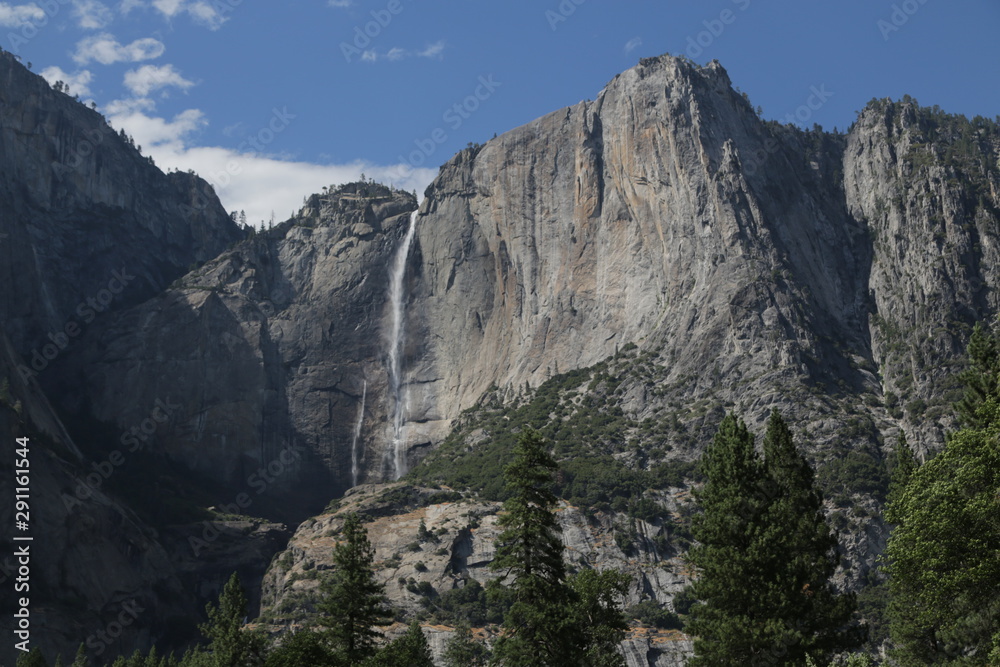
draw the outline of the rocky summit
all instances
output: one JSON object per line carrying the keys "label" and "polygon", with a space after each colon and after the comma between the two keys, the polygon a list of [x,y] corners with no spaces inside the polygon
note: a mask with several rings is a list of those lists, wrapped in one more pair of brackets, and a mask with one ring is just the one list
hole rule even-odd
{"label": "rocky summit", "polygon": [[[181,648],[194,632],[191,620],[233,569],[243,574],[262,625],[277,634],[305,620],[346,507],[365,512],[391,601],[410,616],[426,611],[432,598],[487,581],[498,506],[486,474],[498,475],[503,425],[542,416],[556,424],[557,456],[566,466],[560,514],[568,563],[621,568],[634,578],[627,604],[652,600],[668,610],[692,574],[683,563],[696,462],[725,411],[737,411],[757,433],[773,408],[788,420],[818,471],[844,554],[837,582],[853,590],[868,583],[888,532],[877,513],[885,499],[887,451],[901,428],[924,456],[941,448],[970,327],[997,314],[1000,126],[911,101],[872,100],[847,132],[808,130],[761,119],[718,62],[702,66],[671,56],[647,59],[611,80],[595,97],[468,148],[446,162],[422,198],[371,181],[332,186],[309,196],[298,214],[268,230],[238,229],[207,185],[193,174],[163,173],[101,118],[3,55],[0,64],[0,267],[5,277],[4,434],[38,434],[37,512],[65,547],[48,550],[36,576],[46,608],[37,632],[67,656],[92,628],[104,628],[130,599],[144,608],[110,649],[125,654],[153,643]],[[624,646],[629,666],[682,664],[690,638],[637,622]],[[443,616],[426,628],[438,657],[450,629]],[[634,510],[641,498],[663,510],[660,519]],[[618,481],[583,482],[598,470],[614,470]],[[637,487],[616,505],[623,479]]]}

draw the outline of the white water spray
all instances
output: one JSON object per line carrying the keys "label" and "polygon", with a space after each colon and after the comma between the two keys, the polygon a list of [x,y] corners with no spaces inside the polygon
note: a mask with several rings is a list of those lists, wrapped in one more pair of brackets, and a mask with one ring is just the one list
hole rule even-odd
{"label": "white water spray", "polygon": [[363,393],[353,433],[351,454],[352,458],[352,486],[357,486],[359,471],[359,459],[357,446],[360,438],[363,423],[365,407],[367,387],[367,382],[365,379],[363,387]]}
{"label": "white water spray", "polygon": [[391,270],[389,296],[391,311],[391,327],[389,339],[389,381],[394,403],[393,408],[392,433],[393,479],[399,479],[405,472],[405,444],[403,436],[403,430],[405,414],[405,398],[403,386],[401,361],[405,340],[404,313],[405,306],[404,291],[404,280],[407,261],[415,233],[418,211],[414,211],[411,216],[407,232],[395,256]]}

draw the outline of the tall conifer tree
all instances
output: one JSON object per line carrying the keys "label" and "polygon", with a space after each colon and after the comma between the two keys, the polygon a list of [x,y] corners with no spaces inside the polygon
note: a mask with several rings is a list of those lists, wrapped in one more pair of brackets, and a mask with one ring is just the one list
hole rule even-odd
{"label": "tall conifer tree", "polygon": [[376,641],[382,634],[374,628],[391,620],[391,612],[386,605],[383,585],[376,581],[373,571],[374,550],[368,538],[366,529],[355,512],[346,516],[342,531],[344,540],[334,548],[333,559],[337,569],[332,579],[324,582],[322,588],[326,597],[318,607],[322,615],[320,623],[330,629],[328,635],[335,649],[348,664],[357,664],[376,653]]}
{"label": "tall conifer tree", "polygon": [[727,415],[701,461],[706,483],[697,493],[703,512],[694,523],[694,534],[699,543],[688,556],[700,571],[692,591],[699,601],[692,608],[687,631],[697,636],[692,666],[734,664],[802,665],[807,657],[823,662],[835,652],[858,646],[864,635],[850,622],[854,611],[854,596],[838,596],[829,582],[838,562],[835,540],[823,518],[821,497],[814,487],[813,470],[795,447],[789,429],[776,412],[771,414],[761,460],[754,448],[754,439],[740,419]]}
{"label": "tall conifer tree", "polygon": [[509,495],[498,523],[503,530],[497,540],[497,551],[491,569],[500,573],[499,578],[491,582],[488,590],[493,598],[506,597],[512,604],[504,618],[502,633],[494,648],[492,664],[507,667],[531,667],[581,664],[579,652],[583,642],[570,617],[572,593],[566,582],[559,525],[554,514],[556,499],[551,490],[553,472],[557,467],[538,434],[530,430],[522,433],[514,449],[514,461],[503,471]]}

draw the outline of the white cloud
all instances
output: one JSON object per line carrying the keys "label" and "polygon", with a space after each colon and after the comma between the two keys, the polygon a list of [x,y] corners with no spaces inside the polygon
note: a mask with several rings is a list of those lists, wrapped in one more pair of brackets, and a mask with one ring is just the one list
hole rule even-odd
{"label": "white cloud", "polygon": [[643,42],[641,38],[637,36],[628,41],[625,45],[624,48],[625,53],[630,53],[640,46],[641,46]]}
{"label": "white cloud", "polygon": [[108,65],[118,62],[136,62],[158,58],[165,52],[165,45],[158,40],[151,38],[138,39],[127,45],[121,45],[110,33],[104,33],[81,40],[77,45],[76,51],[72,56],[74,61],[81,65],[94,61],[104,65]]}
{"label": "white cloud", "polygon": [[11,5],[4,2],[0,2],[0,26],[13,28],[18,27],[32,20],[40,21],[45,18],[45,13],[37,4],[33,3],[22,5]]}
{"label": "white cloud", "polygon": [[168,64],[163,66],[145,65],[136,70],[129,70],[124,76],[124,84],[135,96],[144,97],[159,89],[172,86],[185,90],[193,86],[194,82],[185,79],[174,69],[173,65]]}
{"label": "white cloud", "polygon": [[[220,7],[228,12],[232,10],[228,5],[219,2],[211,3],[205,0],[153,0],[152,6],[166,18],[171,19],[182,13],[187,13],[195,22],[205,26],[214,31],[219,29],[228,19],[219,8]],[[130,4],[130,8],[135,5],[134,0],[127,0]]]}
{"label": "white cloud", "polygon": [[192,169],[212,184],[227,210],[245,210],[250,222],[255,224],[270,218],[272,209],[279,220],[284,220],[293,211],[299,211],[304,196],[319,192],[323,186],[357,180],[361,173],[402,189],[422,192],[437,174],[437,169],[414,168],[409,165],[378,165],[359,160],[346,164],[320,164],[284,159],[248,148],[242,151],[229,148],[193,146],[191,140],[207,124],[202,111],[191,109],[169,120],[147,115],[139,106],[151,109],[152,103],[147,100],[123,100],[103,108],[113,127],[126,130],[163,171],[174,168],[184,171]]}
{"label": "white cloud", "polygon": [[143,146],[144,153],[156,155],[156,151],[167,154],[183,151],[187,139],[208,124],[203,113],[197,109],[189,109],[177,115],[171,120],[148,115],[144,111],[152,109],[149,103],[132,104],[131,100],[113,102],[103,109],[113,126],[124,130],[135,139],[137,144]]}
{"label": "white cloud", "polygon": [[122,0],[119,5],[119,10],[123,15],[127,15],[131,10],[135,8],[144,6],[143,0]]}
{"label": "white cloud", "polygon": [[328,0],[328,6],[339,8],[347,8],[353,5],[353,0]]}
{"label": "white cloud", "polygon": [[61,81],[68,86],[67,94],[83,97],[89,96],[91,93],[89,86],[92,80],[92,73],[86,70],[78,71],[70,74],[56,66],[50,66],[41,71],[40,75],[51,84]]}
{"label": "white cloud", "polygon": [[90,29],[101,29],[107,26],[113,21],[114,16],[111,10],[105,5],[97,0],[74,0],[74,5],[73,14],[77,19],[79,28]]}
{"label": "white cloud", "polygon": [[417,56],[428,58],[440,58],[444,50],[445,46],[444,39],[428,46],[422,51],[418,52]]}
{"label": "white cloud", "polygon": [[362,53],[361,60],[365,62],[376,62],[380,60],[385,60],[393,62],[413,57],[430,58],[434,58],[441,59],[445,46],[444,39],[435,43],[429,45],[424,49],[416,52],[410,51],[401,47],[393,47],[388,51],[381,54],[374,50],[367,50]]}
{"label": "white cloud", "polygon": [[136,112],[146,112],[155,110],[155,105],[154,101],[148,98],[130,98],[132,99],[115,100],[107,104],[102,110],[107,116],[127,116]]}

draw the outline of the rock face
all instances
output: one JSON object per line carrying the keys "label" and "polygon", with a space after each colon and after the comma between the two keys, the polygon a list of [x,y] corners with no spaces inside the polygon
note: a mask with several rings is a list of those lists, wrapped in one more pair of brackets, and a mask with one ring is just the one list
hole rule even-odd
{"label": "rock face", "polygon": [[[202,562],[189,555],[175,556],[176,545],[160,535],[105,483],[115,481],[116,465],[107,458],[108,444],[89,430],[69,428],[53,407],[60,397],[86,397],[89,391],[53,368],[79,351],[94,325],[118,309],[150,298],[194,264],[214,257],[242,236],[206,183],[192,174],[163,174],[94,112],[52,88],[6,53],[0,51],[0,276],[5,286],[0,304],[0,430],[9,444],[19,437],[30,438],[32,555],[30,590],[33,644],[67,657],[84,640],[94,654],[106,657],[140,648],[167,636],[178,643],[190,637],[204,602],[178,571],[203,569],[198,578],[206,588],[222,586]],[[16,574],[10,530],[4,529],[0,574],[6,588]],[[263,564],[247,566],[237,555],[213,562],[227,577],[235,568],[259,578]],[[0,490],[6,499],[14,496],[13,456],[3,456]],[[12,597],[5,595],[2,630],[12,637]],[[14,526],[13,504],[5,501],[0,509],[4,526]],[[0,662],[13,665],[15,657],[11,642],[4,642]]]}
{"label": "rock face", "polygon": [[[280,515],[303,517],[320,510],[330,498],[352,485],[352,454],[363,467],[362,477],[379,479],[388,474],[382,444],[387,434],[388,399],[384,331],[390,260],[417,204],[413,196],[374,185],[313,198],[298,218],[244,242],[184,278],[157,297],[97,327],[93,344],[67,362],[66,373],[90,387],[90,406],[66,399],[66,408],[124,427],[141,419],[160,398],[184,403],[179,415],[156,433],[161,451],[237,491],[249,491],[262,479]],[[351,446],[359,418],[362,428],[354,450]],[[257,475],[260,468],[273,467],[269,476]]]}
{"label": "rock face", "polygon": [[[170,623],[195,611],[195,601],[175,574],[167,553],[154,534],[128,507],[102,491],[99,484],[87,487],[86,476],[95,471],[82,469],[82,455],[34,382],[25,382],[17,371],[19,361],[7,336],[0,331],[0,372],[4,386],[0,402],[0,432],[9,444],[8,455],[0,463],[0,494],[13,499],[15,491],[14,444],[17,438],[29,438],[29,532],[33,542],[14,542],[5,530],[0,561],[0,582],[12,591],[21,564],[15,556],[15,548],[29,544],[28,589],[20,591],[31,600],[31,644],[71,656],[81,641],[89,641],[91,650],[104,656],[127,652],[165,634]],[[4,596],[2,630],[10,638],[14,630],[14,598],[9,594]],[[9,501],[0,506],[0,520],[13,528],[15,506]],[[0,654],[3,664],[13,664],[17,655],[12,642],[4,642]],[[104,632],[122,615],[127,622],[112,642]],[[75,489],[86,489],[77,496]]]}
{"label": "rock face", "polygon": [[[32,424],[66,446],[70,478],[98,456],[87,435],[102,429],[123,441],[143,424],[152,455],[187,471],[221,512],[297,523],[353,485],[391,480],[435,450],[462,413],[486,396],[501,403],[559,373],[590,366],[634,344],[648,364],[617,379],[617,407],[636,424],[672,416],[678,432],[655,444],[665,459],[695,459],[723,410],[738,410],[755,429],[777,407],[794,427],[817,464],[829,467],[859,452],[884,469],[884,444],[901,426],[922,453],[941,446],[961,352],[971,324],[997,314],[1000,128],[994,122],[950,116],[907,100],[870,102],[846,136],[762,122],[717,62],[703,67],[669,56],[646,60],[612,80],[595,99],[553,113],[453,157],[424,195],[402,277],[401,388],[390,386],[390,273],[418,203],[414,196],[370,183],[349,184],[311,197],[298,216],[245,240],[200,179],[188,174],[162,174],[100,119],[2,54],[0,58],[0,235],[0,269],[8,287],[0,312],[10,338],[9,367],[26,367],[17,393]],[[208,551],[219,561],[201,567],[182,554],[202,532],[197,523],[171,527],[146,556],[168,588],[229,567],[254,571],[230,537],[245,534],[257,559],[278,548],[282,527],[242,518]],[[490,543],[461,527],[452,507],[434,505],[417,510],[451,534],[450,554],[434,561],[432,586],[458,585],[455,572],[484,578]],[[855,512],[847,570],[840,574],[846,586],[862,581],[885,541],[885,527]],[[621,564],[607,540],[613,524],[594,525],[563,511],[568,545],[598,562]],[[631,664],[668,664],[687,649],[681,641],[637,632],[626,647]],[[639,588],[666,604],[681,582],[658,553],[648,567],[628,563]],[[299,585],[272,568],[262,592],[269,608],[278,609]],[[326,543],[302,526],[289,553],[295,563]],[[397,513],[377,526],[387,542],[411,529],[415,515]],[[877,511],[874,499],[847,490],[843,506]],[[402,410],[402,466],[395,465],[393,414]],[[95,588],[85,598],[103,610],[109,593]],[[653,465],[652,455],[628,454],[630,465]],[[177,561],[160,571],[160,548]],[[654,443],[634,433],[636,453]],[[393,590],[404,607],[410,590]]]}
{"label": "rock face", "polygon": [[[612,80],[595,100],[558,111],[449,160],[425,195],[404,276],[403,437],[407,469],[446,435],[454,419],[494,385],[510,392],[559,372],[594,364],[630,342],[655,352],[669,370],[662,380],[676,402],[708,398],[718,407],[735,406],[756,425],[776,406],[795,424],[809,427],[818,451],[880,442],[880,434],[905,425],[921,449],[938,446],[941,428],[911,419],[929,399],[942,395],[943,366],[957,359],[969,324],[996,310],[990,280],[996,212],[995,126],[987,123],[969,146],[981,173],[949,165],[943,156],[954,136],[921,136],[953,121],[948,117],[927,120],[913,103],[872,103],[848,135],[806,132],[761,121],[716,62],[701,68],[680,58],[649,59]],[[393,478],[391,424],[396,399],[388,386],[388,274],[416,202],[404,194],[359,184],[313,197],[296,218],[218,258],[145,304],[98,325],[92,343],[68,368],[94,394],[93,407],[67,402],[67,408],[124,425],[166,394],[189,397],[186,418],[165,436],[165,449],[198,470],[238,485],[289,446],[302,447],[306,463],[278,486],[294,483],[313,508],[355,482]],[[658,403],[638,393],[625,408],[638,417],[651,416]],[[862,406],[858,433],[845,437],[842,413]],[[898,354],[911,334],[923,343],[909,364]],[[926,146],[918,168],[906,154]]]}
{"label": "rock face", "polygon": [[[375,570],[394,606],[411,614],[435,609],[440,596],[475,582],[484,585],[497,575],[488,569],[495,555],[494,542],[499,534],[496,503],[484,503],[458,494],[396,484],[356,486],[342,499],[336,511],[318,516],[301,525],[283,554],[279,555],[265,577],[261,609],[264,626],[274,632],[284,630],[305,614],[314,612],[322,577],[332,568],[332,552],[346,513],[357,512],[367,521],[367,533],[375,551]],[[687,568],[675,549],[661,554],[651,541],[640,540],[635,551],[627,555],[613,538],[614,513],[593,515],[589,518],[581,509],[563,504],[558,511],[568,569],[572,572],[582,568],[615,569],[631,574],[634,582],[624,602],[628,607],[651,593],[666,608],[670,608],[670,597],[688,583]],[[630,667],[677,665],[691,650],[690,641],[680,633],[636,626],[622,646]],[[448,625],[425,625],[436,660],[440,660],[454,627]],[[652,526],[639,526],[640,535],[652,530]]]}
{"label": "rock face", "polygon": [[29,72],[8,53],[0,54],[0,235],[0,276],[7,288],[0,304],[0,313],[16,350],[25,357],[25,367],[36,374],[46,388],[81,393],[79,388],[67,388],[50,372],[51,362],[73,348],[94,323],[123,304],[139,303],[159,292],[194,264],[214,257],[242,236],[206,182],[190,174],[164,174],[96,113],[50,87],[44,79]]}
{"label": "rock face", "polygon": [[738,381],[748,385],[739,392],[754,418],[773,402],[765,387],[837,379],[857,390],[877,391],[875,377],[849,368],[845,355],[868,356],[866,277],[872,256],[864,225],[851,216],[831,170],[844,139],[830,136],[819,150],[821,164],[812,169],[799,132],[771,129],[756,117],[717,62],[702,69],[671,57],[646,61],[613,80],[594,100],[556,112],[455,157],[428,190],[427,216],[420,219],[417,242],[423,262],[415,271],[411,315],[426,344],[411,366],[414,422],[442,423],[438,434],[493,383],[506,388],[539,383],[555,371],[593,365],[629,342],[656,348],[670,361],[669,383],[696,375],[689,389],[700,394]]}

